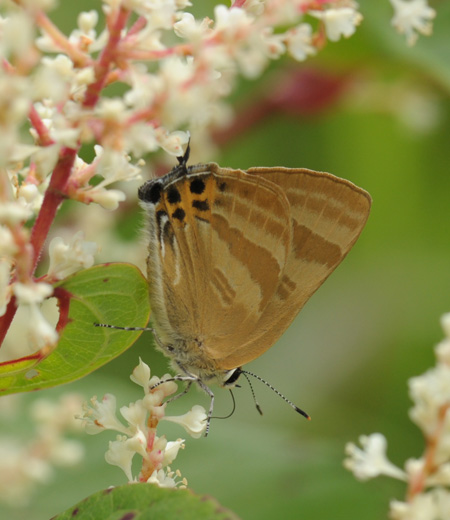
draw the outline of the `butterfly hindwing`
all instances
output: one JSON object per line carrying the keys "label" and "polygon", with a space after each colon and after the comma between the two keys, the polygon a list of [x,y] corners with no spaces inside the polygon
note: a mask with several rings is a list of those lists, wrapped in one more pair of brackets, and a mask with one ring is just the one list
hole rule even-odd
{"label": "butterfly hindwing", "polygon": [[371,202],[369,194],[348,181],[336,177],[330,174],[303,169],[271,168],[253,168],[247,171],[250,175],[267,180],[282,188],[289,202],[292,234],[292,241],[289,254],[276,291],[245,344],[231,346],[228,356],[221,361],[221,368],[227,369],[242,365],[254,359],[270,348],[283,333],[310,297],[320,286],[343,259],[358,238],[368,218]]}

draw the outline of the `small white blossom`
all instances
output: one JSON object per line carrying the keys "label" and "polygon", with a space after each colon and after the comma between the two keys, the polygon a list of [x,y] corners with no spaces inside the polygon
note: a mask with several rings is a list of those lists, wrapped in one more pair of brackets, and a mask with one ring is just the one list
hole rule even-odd
{"label": "small white blossom", "polygon": [[410,411],[410,419],[417,424],[427,436],[435,431],[439,417],[439,408],[450,402],[450,366],[439,364],[422,375],[409,379],[409,392],[414,404]]}
{"label": "small white blossom", "polygon": [[198,22],[191,13],[183,13],[180,14],[180,20],[173,25],[175,34],[181,38],[184,38],[190,41],[197,42],[206,37],[212,32],[210,28],[212,20],[207,17]]}
{"label": "small white blossom", "polygon": [[177,156],[183,155],[183,146],[187,144],[190,136],[188,132],[176,131],[169,133],[161,129],[161,130],[157,132],[157,138],[161,147],[167,152],[172,155]]}
{"label": "small white blossom", "polygon": [[427,0],[390,0],[395,12],[392,21],[392,25],[396,28],[398,32],[406,36],[408,45],[411,46],[415,44],[418,37],[418,33],[429,36],[432,31],[432,21],[436,15],[436,11],[432,8],[428,6]]}
{"label": "small white blossom", "polygon": [[246,10],[237,7],[229,8],[224,5],[217,5],[214,9],[214,17],[215,21],[214,28],[215,32],[219,33],[222,38],[229,41],[233,41],[239,36],[245,35],[251,28],[254,18],[246,12]]}
{"label": "small white blossom", "polygon": [[133,482],[132,469],[132,462],[133,458],[136,453],[136,449],[129,449],[129,444],[134,442],[126,436],[122,435],[118,435],[115,441],[109,441],[109,448],[105,455],[105,459],[109,464],[119,466],[127,477],[129,482]]}
{"label": "small white blossom", "polygon": [[111,429],[123,433],[127,433],[128,429],[116,418],[116,399],[114,395],[110,394],[105,394],[105,395],[100,403],[95,396],[90,401],[90,406],[85,403],[83,407],[85,413],[80,417],[84,422],[87,434],[96,434],[108,429]]}
{"label": "small white blossom", "polygon": [[94,256],[98,250],[98,245],[94,242],[87,242],[83,240],[84,236],[83,232],[79,230],[72,238],[68,244],[62,238],[58,237],[53,238],[49,246],[49,251],[50,263],[48,271],[48,275],[53,278],[60,280],[65,278],[81,269],[85,269],[91,267],[94,263]]}
{"label": "small white blossom", "polygon": [[168,467],[165,469],[155,470],[147,481],[147,483],[152,483],[157,485],[163,488],[178,488],[182,489],[186,487],[187,483],[186,479],[182,479],[181,481],[177,481],[177,477],[182,477],[179,471],[174,472]]}
{"label": "small white blossom", "polygon": [[402,480],[406,479],[406,473],[390,462],[386,456],[386,447],[387,445],[385,437],[379,433],[375,433],[368,436],[361,436],[359,440],[363,449],[358,448],[354,443],[348,443],[346,447],[346,454],[350,457],[344,461],[344,466],[348,469],[353,472],[356,477],[361,480],[366,480],[381,475],[385,475]]}
{"label": "small white blossom", "polygon": [[316,49],[312,44],[312,28],[310,24],[303,23],[298,26],[288,31],[285,35],[285,40],[289,53],[298,61],[304,61],[309,55],[313,55],[316,53]]}
{"label": "small white blossom", "polygon": [[207,416],[203,407],[196,404],[190,411],[183,415],[179,416],[165,416],[164,419],[165,420],[179,424],[186,430],[188,434],[195,438],[201,437],[204,433],[206,429],[207,423]]}
{"label": "small white blossom", "polygon": [[92,10],[88,12],[82,12],[78,15],[77,22],[78,26],[83,33],[88,34],[92,31],[97,24],[99,19],[97,10]]}
{"label": "small white blossom", "polygon": [[143,388],[146,395],[149,393],[149,383],[151,374],[150,367],[146,364],[139,357],[139,364],[134,369],[130,377],[131,381],[137,384]]}
{"label": "small white blossom", "polygon": [[53,293],[53,289],[52,285],[43,282],[23,284],[23,283],[16,282],[14,286],[14,292],[20,305],[28,305],[37,304],[41,303],[44,299],[48,297]]}
{"label": "small white blossom", "polygon": [[138,400],[135,402],[131,403],[127,406],[120,407],[120,412],[123,417],[129,426],[129,430],[133,431],[138,430],[145,430],[145,422],[148,410],[144,406],[143,400]]}
{"label": "small white blossom", "polygon": [[15,202],[3,202],[0,205],[0,223],[9,224],[18,224],[26,221],[33,216],[31,209],[27,206],[24,200]]}
{"label": "small white blossom", "polygon": [[443,488],[437,488],[428,492],[415,495],[409,502],[391,501],[390,508],[390,517],[394,520],[450,520],[450,495],[449,491]]}
{"label": "small white blossom", "polygon": [[119,206],[119,203],[125,200],[126,196],[123,191],[119,190],[111,189],[106,190],[106,189],[96,187],[88,191],[90,200],[100,205],[105,209],[113,211]]}
{"label": "small white blossom", "polygon": [[52,70],[58,75],[65,81],[70,82],[74,75],[74,66],[72,61],[65,55],[60,54],[55,57],[42,57],[42,63],[47,69]]}
{"label": "small white blossom", "polygon": [[18,251],[18,247],[14,239],[14,236],[9,228],[5,225],[0,224],[0,254],[1,260],[6,260],[5,256],[6,257],[12,257]]}
{"label": "small white blossom", "polygon": [[347,38],[354,34],[356,28],[361,22],[363,18],[362,15],[353,8],[347,7],[343,7],[334,9],[332,8],[321,11],[312,10],[308,12],[313,16],[320,19],[324,22],[327,38],[331,41],[338,41],[343,36]]}
{"label": "small white blossom", "polygon": [[[12,294],[12,290],[10,285],[11,273],[11,263],[5,258],[0,258],[0,316],[3,316],[6,311],[7,304],[9,303]],[[2,232],[2,228],[0,225],[0,244],[2,243],[1,240],[4,235]],[[0,245],[0,250],[3,249]]]}
{"label": "small white blossom", "polygon": [[174,461],[177,456],[180,449],[184,449],[184,444],[185,440],[180,438],[175,441],[168,441],[164,451],[163,465],[170,465]]}
{"label": "small white blossom", "polygon": [[96,149],[98,159],[96,163],[96,173],[103,176],[104,180],[95,187],[98,188],[99,186],[104,187],[115,182],[124,181],[141,180],[140,168],[134,165],[130,161],[130,157],[125,153],[110,149],[102,149],[98,146]]}
{"label": "small white blossom", "polygon": [[54,327],[47,322],[38,306],[32,303],[29,307],[29,319],[27,324],[29,336],[32,348],[52,347],[58,342],[58,335]]}

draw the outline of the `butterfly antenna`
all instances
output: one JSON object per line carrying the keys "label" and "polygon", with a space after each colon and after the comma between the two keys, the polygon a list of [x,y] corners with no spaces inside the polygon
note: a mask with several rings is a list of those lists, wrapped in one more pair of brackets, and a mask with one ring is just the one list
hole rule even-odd
{"label": "butterfly antenna", "polygon": [[213,416],[209,418],[211,419],[227,419],[233,415],[236,409],[236,403],[234,395],[231,389],[229,389],[232,399],[233,406],[231,411],[228,415],[224,416]]}
{"label": "butterfly antenna", "polygon": [[298,407],[291,401],[288,399],[269,383],[265,380],[259,376],[249,371],[243,370],[240,372],[245,375],[246,374],[247,374],[255,378],[266,385],[268,387],[287,403],[298,413],[305,417],[306,419],[311,420],[310,416],[304,411]]}
{"label": "butterfly antenna", "polygon": [[262,410],[256,398],[256,396],[253,387],[249,378],[246,372],[244,371],[240,372],[243,374],[247,381],[251,390],[251,391],[256,408],[260,415],[264,415],[263,414]]}
{"label": "butterfly antenna", "polygon": [[155,333],[155,331],[153,328],[145,327],[122,327],[113,325],[97,323],[93,323],[94,326],[97,327],[109,328],[117,330],[132,331],[147,331]]}

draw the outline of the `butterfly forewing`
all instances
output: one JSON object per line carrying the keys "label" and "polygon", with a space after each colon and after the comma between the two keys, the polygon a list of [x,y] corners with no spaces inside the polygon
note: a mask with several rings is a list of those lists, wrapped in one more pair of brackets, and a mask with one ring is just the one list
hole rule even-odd
{"label": "butterfly forewing", "polygon": [[151,283],[150,293],[155,321],[162,336],[196,341],[210,358],[217,360],[227,355],[229,346],[247,341],[273,297],[288,258],[292,239],[292,233],[289,203],[282,189],[268,180],[251,176],[242,171],[222,169],[213,164],[190,167],[187,174],[164,184],[160,198],[154,209],[156,226],[154,231],[150,230],[150,249],[148,272]]}
{"label": "butterfly forewing", "polygon": [[260,179],[268,180],[282,188],[289,202],[290,208],[292,239],[289,255],[287,259],[276,290],[253,330],[249,331],[244,342],[230,346],[227,356],[221,359],[220,368],[229,369],[246,363],[254,359],[270,348],[286,329],[306,302],[343,259],[358,238],[369,215],[371,200],[368,193],[349,182],[329,174],[302,169],[272,168],[251,168],[248,173]]}

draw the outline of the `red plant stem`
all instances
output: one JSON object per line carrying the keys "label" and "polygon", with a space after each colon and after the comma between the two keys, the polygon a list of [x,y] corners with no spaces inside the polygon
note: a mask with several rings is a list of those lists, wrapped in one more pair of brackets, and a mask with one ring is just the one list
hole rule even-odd
{"label": "red plant stem", "polygon": [[43,32],[48,34],[52,39],[54,43],[70,57],[76,66],[85,66],[90,62],[90,57],[85,54],[74,46],[67,38],[51,21],[43,11],[37,11],[34,15],[37,25],[41,28]]}
{"label": "red plant stem", "polygon": [[13,296],[8,303],[5,313],[0,318],[0,347],[8,331],[10,325],[15,315],[17,308],[16,300],[14,296]]}
{"label": "red plant stem", "polygon": [[[30,242],[33,253],[33,260],[31,264],[31,271],[28,275],[31,277],[36,267],[46,238],[59,206],[65,197],[64,191],[72,169],[76,156],[77,150],[66,147],[61,150],[58,162],[53,172],[48,189],[46,190],[41,208],[35,222],[31,233]],[[17,308],[16,300],[13,296],[8,304],[7,309],[4,315],[0,317],[0,345],[1,345],[15,315]]]}
{"label": "red plant stem", "polygon": [[130,12],[122,7],[118,11],[116,19],[110,28],[109,39],[98,60],[95,67],[95,73],[96,81],[92,83],[88,86],[83,104],[84,107],[93,108],[98,101],[101,91],[105,84],[111,64],[114,60],[116,52],[121,36],[121,32],[125,25],[129,16]]}
{"label": "red plant stem", "polygon": [[422,492],[425,487],[427,477],[435,472],[437,468],[435,463],[436,451],[444,430],[447,413],[450,408],[450,404],[443,404],[438,411],[438,423],[435,432],[427,438],[427,444],[424,455],[424,464],[423,469],[419,476],[414,480],[411,481],[408,489],[407,496],[409,501],[413,499],[415,495]]}
{"label": "red plant stem", "polygon": [[39,143],[43,146],[48,146],[54,144],[54,140],[50,136],[49,132],[35,108],[34,105],[31,105],[29,113],[29,118],[32,125],[36,131],[39,137]]}
{"label": "red plant stem", "polygon": [[51,225],[55,217],[58,208],[65,196],[64,190],[70,175],[76,156],[77,150],[72,148],[65,147],[61,150],[58,162],[52,174],[49,186],[45,193],[41,208],[34,225],[31,234],[30,242],[33,249],[34,258],[33,261],[33,272],[34,272]]}

